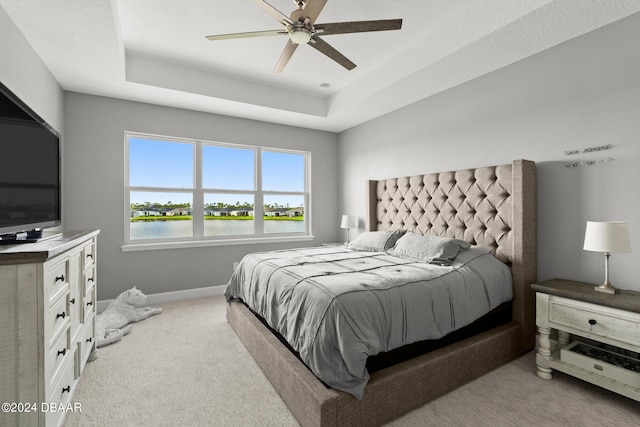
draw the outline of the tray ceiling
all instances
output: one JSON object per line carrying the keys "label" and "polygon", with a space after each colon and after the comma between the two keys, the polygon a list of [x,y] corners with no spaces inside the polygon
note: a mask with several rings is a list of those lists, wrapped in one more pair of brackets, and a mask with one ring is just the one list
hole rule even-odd
{"label": "tray ceiling", "polygon": [[[348,71],[307,45],[299,47],[282,74],[273,73],[273,69],[287,40],[285,36],[215,41],[206,40],[205,35],[279,29],[279,24],[251,0],[0,0],[1,4],[65,90],[138,101],[337,132],[344,130],[498,69],[640,11],[639,1],[513,0],[355,0],[351,1],[329,0],[316,23],[403,18],[402,30],[325,36],[325,40],[358,65],[354,70]],[[296,8],[291,0],[267,0],[272,5],[287,15]]]}

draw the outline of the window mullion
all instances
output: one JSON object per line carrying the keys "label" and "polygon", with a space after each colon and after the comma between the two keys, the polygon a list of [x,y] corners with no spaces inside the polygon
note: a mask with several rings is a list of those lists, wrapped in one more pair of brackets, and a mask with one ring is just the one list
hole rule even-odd
{"label": "window mullion", "polygon": [[193,196],[192,219],[194,238],[198,239],[202,239],[204,235],[204,195],[202,181],[203,183],[202,176],[203,176],[202,169],[202,144],[199,140],[194,145],[194,187]]}
{"label": "window mullion", "polygon": [[262,150],[258,147],[255,152],[255,187],[254,216],[255,234],[258,236],[264,236],[264,198],[262,188]]}

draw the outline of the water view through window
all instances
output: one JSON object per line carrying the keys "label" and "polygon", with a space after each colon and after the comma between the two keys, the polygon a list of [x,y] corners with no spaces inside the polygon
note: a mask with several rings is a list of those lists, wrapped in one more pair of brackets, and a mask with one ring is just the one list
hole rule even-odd
{"label": "water view through window", "polygon": [[[186,141],[159,140],[129,136],[129,240],[171,239],[226,238],[308,233],[305,217],[307,153]],[[198,213],[199,222],[194,223],[194,211]],[[256,209],[256,200],[262,201]],[[200,152],[200,165],[196,160]]]}

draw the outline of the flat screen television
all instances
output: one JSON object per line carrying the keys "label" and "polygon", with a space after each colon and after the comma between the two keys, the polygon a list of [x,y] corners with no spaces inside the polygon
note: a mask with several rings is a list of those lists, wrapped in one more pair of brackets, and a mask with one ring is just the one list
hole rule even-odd
{"label": "flat screen television", "polygon": [[20,236],[25,232],[30,232],[30,236],[37,236],[38,230],[61,224],[61,176],[60,135],[6,87],[0,82],[0,240],[8,241],[16,236]]}

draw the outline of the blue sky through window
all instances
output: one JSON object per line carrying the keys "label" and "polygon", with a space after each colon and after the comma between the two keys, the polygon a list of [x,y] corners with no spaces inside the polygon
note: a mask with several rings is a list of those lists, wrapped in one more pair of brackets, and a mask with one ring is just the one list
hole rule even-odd
{"label": "blue sky through window", "polygon": [[143,139],[139,138],[129,138],[129,182],[131,186],[142,186],[176,188],[193,188],[194,147],[192,144]]}
{"label": "blue sky through window", "polygon": [[[178,189],[182,188],[189,189],[193,188],[195,144],[131,137],[129,141],[129,186],[156,187]],[[203,144],[202,160],[203,164],[203,188],[208,189],[241,190],[254,190],[255,177],[254,150],[248,149],[214,146]],[[303,192],[305,188],[305,158],[303,154],[262,151],[262,173],[263,191],[288,191]],[[164,193],[142,192],[130,192],[130,203],[142,203],[146,202],[163,204],[168,202],[193,204],[191,192],[182,193],[178,192]],[[253,199],[245,194],[218,194],[205,195],[205,204],[216,203],[235,204],[239,201],[243,203]],[[265,196],[265,203],[296,207],[304,204],[304,196],[280,195]],[[172,199],[164,200],[168,195]]]}

